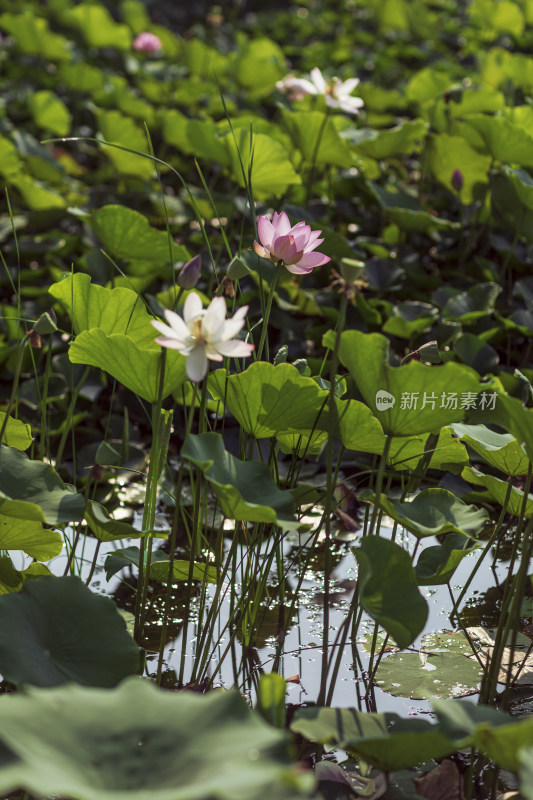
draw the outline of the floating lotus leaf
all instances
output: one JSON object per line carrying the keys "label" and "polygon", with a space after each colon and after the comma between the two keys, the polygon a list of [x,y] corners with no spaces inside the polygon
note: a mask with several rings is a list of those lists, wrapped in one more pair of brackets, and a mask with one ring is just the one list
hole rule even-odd
{"label": "floating lotus leaf", "polygon": [[[57,795],[84,800],[212,800],[262,800],[266,797],[279,798],[294,797],[296,776],[289,767],[284,734],[266,723],[249,709],[244,700],[235,692],[212,692],[206,695],[167,692],[140,678],[131,678],[112,691],[72,685],[48,690],[30,689],[27,694],[0,697],[0,712],[2,719],[1,741],[19,760],[15,762],[4,759],[0,762],[0,792],[11,792],[20,787],[39,796]],[[292,779],[292,794],[285,786],[285,778]]]}
{"label": "floating lotus leaf", "polygon": [[414,653],[396,653],[382,659],[376,673],[376,685],[383,691],[395,696],[406,697],[413,699],[425,699],[429,694],[438,698],[468,696],[476,693],[484,671],[478,662],[467,657],[450,652],[443,652],[429,655]]}

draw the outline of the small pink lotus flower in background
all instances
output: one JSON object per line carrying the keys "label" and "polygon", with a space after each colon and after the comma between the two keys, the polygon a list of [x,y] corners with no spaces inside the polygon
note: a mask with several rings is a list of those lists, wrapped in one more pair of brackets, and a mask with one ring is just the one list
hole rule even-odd
{"label": "small pink lotus flower in background", "polygon": [[289,271],[294,274],[307,274],[315,268],[328,263],[331,259],[327,256],[319,252],[313,252],[325,239],[319,238],[321,230],[312,231],[310,226],[303,221],[291,227],[289,219],[285,212],[278,213],[274,212],[272,222],[265,216],[258,217],[258,233],[261,244],[254,240],[254,250],[260,256],[270,260],[277,264],[282,262]]}
{"label": "small pink lotus flower in background", "polygon": [[352,93],[359,83],[359,79],[351,78],[343,82],[335,77],[326,80],[319,68],[315,67],[310,74],[311,80],[305,79],[300,79],[290,75],[277,83],[276,87],[291,100],[301,100],[307,95],[324,95],[326,104],[332,108],[337,108],[348,113],[357,114],[364,105],[362,98],[352,96]]}
{"label": "small pink lotus flower in background", "polygon": [[214,298],[207,309],[203,309],[201,298],[197,293],[191,292],[187,297],[183,310],[183,318],[173,311],[166,309],[164,313],[168,325],[158,320],[152,320],[152,325],[164,336],[155,340],[161,346],[177,350],[187,357],[186,366],[187,375],[191,381],[198,382],[204,378],[208,369],[208,360],[222,361],[224,357],[249,357],[255,346],[233,337],[244,327],[248,306],[239,307],[232,319],[226,320],[226,303],[223,297]]}
{"label": "small pink lotus flower in background", "polygon": [[133,44],[134,49],[138,51],[149,52],[157,52],[162,49],[162,43],[158,36],[149,32],[142,32],[134,39]]}

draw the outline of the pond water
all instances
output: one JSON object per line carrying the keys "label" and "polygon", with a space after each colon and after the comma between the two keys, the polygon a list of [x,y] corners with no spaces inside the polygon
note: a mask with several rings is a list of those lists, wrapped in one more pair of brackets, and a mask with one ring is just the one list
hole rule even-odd
{"label": "pond water", "polygon": [[[265,607],[264,621],[256,631],[256,648],[245,653],[239,639],[235,636],[229,648],[228,622],[230,617],[232,587],[238,596],[241,586],[224,584],[218,617],[208,651],[210,655],[206,673],[214,678],[214,685],[236,686],[253,701],[255,681],[262,670],[271,671],[278,655],[277,671],[291,679],[287,685],[287,701],[295,705],[316,702],[320,689],[324,622],[324,547],[319,545],[314,556],[308,563],[295,605],[294,615],[281,647],[277,647],[279,604]],[[133,592],[126,584],[135,578],[135,573],[128,568],[106,580],[104,565],[107,555],[130,545],[138,545],[138,540],[127,540],[98,544],[94,538],[87,536],[77,546],[74,570],[86,581],[96,554],[96,563],[89,585],[93,591],[112,596],[120,606],[132,612]],[[358,544],[356,538],[349,544],[335,543],[331,551],[332,567],[329,590],[329,631],[330,652],[335,662],[338,651],[332,644],[349,611],[357,575],[357,563],[350,547]],[[203,631],[199,618],[199,598],[197,594],[192,600],[188,611],[187,646],[183,655],[183,624],[185,604],[183,600],[175,606],[164,656],[164,673],[169,686],[175,681],[183,658],[185,683],[189,680],[197,647]],[[365,689],[354,668],[354,644],[364,669],[369,665],[368,651],[375,624],[363,614],[355,643],[348,638],[331,698],[331,705],[346,707],[358,705],[358,695],[364,695]],[[451,585],[420,587],[430,607],[426,627],[409,650],[417,652],[424,634],[453,629],[449,616],[452,605],[451,595],[456,599],[475,565],[481,549],[465,557],[454,574]],[[483,620],[475,609],[487,596],[488,590],[499,585],[507,576],[508,564],[504,561],[493,562],[492,556],[487,556],[469,588],[460,608],[469,608],[469,625],[481,624]],[[429,713],[430,705],[427,701],[392,695],[376,687],[373,698],[376,710],[395,712],[403,716]],[[150,614],[147,637],[147,673],[154,675],[157,671],[158,654],[154,651],[159,645],[160,619],[156,611]],[[286,538],[284,544],[285,566],[293,557],[299,536],[294,534]],[[61,576],[67,565],[67,556],[66,551],[51,562],[51,570]],[[409,533],[401,532],[395,540],[410,550],[416,541]],[[288,591],[296,589],[297,577],[294,567],[288,573]],[[489,617],[498,612],[489,592]],[[215,594],[215,587],[209,586],[206,607]],[[390,536],[392,528],[381,526],[381,536]],[[174,595],[178,598],[184,587],[176,585]],[[237,560],[244,560],[245,548],[240,548]],[[158,608],[158,596],[153,598],[153,607]],[[154,549],[164,542],[156,540]],[[160,584],[160,597],[164,592],[164,586]]]}

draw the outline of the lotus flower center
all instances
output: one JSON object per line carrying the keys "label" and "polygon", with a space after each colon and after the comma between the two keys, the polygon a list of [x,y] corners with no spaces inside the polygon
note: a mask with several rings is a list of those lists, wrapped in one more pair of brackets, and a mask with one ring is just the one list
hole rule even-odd
{"label": "lotus flower center", "polygon": [[189,344],[191,345],[196,344],[202,341],[206,344],[202,331],[202,315],[192,321],[189,325],[190,336],[189,337]]}

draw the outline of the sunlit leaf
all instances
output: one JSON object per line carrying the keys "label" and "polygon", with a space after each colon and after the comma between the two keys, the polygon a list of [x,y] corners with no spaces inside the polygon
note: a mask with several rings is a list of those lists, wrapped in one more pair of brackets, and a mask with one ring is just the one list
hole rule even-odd
{"label": "sunlit leaf", "polygon": [[251,461],[245,462],[238,459],[225,450],[222,438],[219,434],[208,433],[199,435],[189,435],[182,448],[181,456],[197,465],[202,471],[213,488],[225,516],[232,519],[273,524],[288,530],[302,527],[300,523],[294,516],[293,500],[290,492],[280,490],[275,483],[266,464]]}
{"label": "sunlit leaf", "polygon": [[424,699],[429,695],[437,698],[469,696],[476,693],[483,671],[479,663],[465,656],[446,651],[428,655],[420,653],[395,653],[382,659],[376,674],[376,685],[383,691],[395,696],[406,697],[413,699]]}
{"label": "sunlit leaf", "polygon": [[29,102],[30,109],[32,113],[37,126],[60,136],[67,136],[70,130],[72,117],[67,107],[55,93],[47,90],[41,90],[30,95]]}
{"label": "sunlit leaf", "polygon": [[[472,370],[462,365],[450,363],[432,366],[413,361],[401,367],[391,367],[387,362],[388,340],[380,334],[366,334],[353,330],[342,332],[339,353],[340,360],[348,369],[365,400],[387,433],[397,436],[404,436],[428,432],[437,432],[442,427],[462,420],[465,415],[464,405],[469,398],[472,403],[481,389],[478,375]],[[334,334],[327,333],[323,341],[325,345],[334,348]]]}
{"label": "sunlit leaf", "polygon": [[[420,491],[411,501],[391,500],[385,495],[381,494],[379,505],[386,513],[403,527],[418,537],[423,537],[448,533],[459,533],[469,537],[476,537],[487,522],[488,516],[487,512],[466,504],[449,491],[439,488],[430,488]],[[367,490],[359,496],[364,500],[374,501],[375,497],[371,490]]]}

